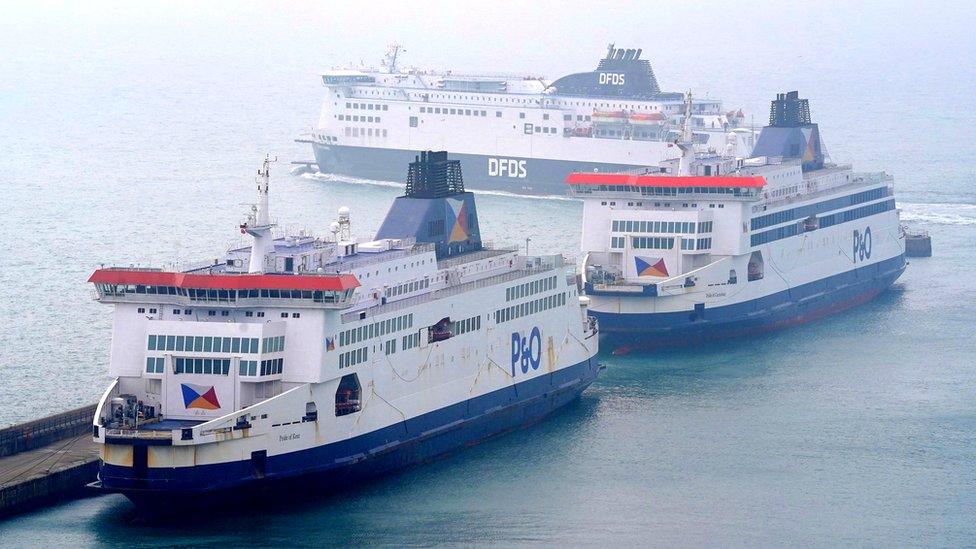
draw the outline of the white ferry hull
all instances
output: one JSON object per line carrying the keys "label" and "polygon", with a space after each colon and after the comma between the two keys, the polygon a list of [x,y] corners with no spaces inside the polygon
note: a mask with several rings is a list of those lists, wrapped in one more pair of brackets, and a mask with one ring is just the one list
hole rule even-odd
{"label": "white ferry hull", "polygon": [[[698,286],[679,295],[637,296],[601,291],[588,284],[587,292],[591,300],[590,314],[597,318],[606,341],[616,349],[673,346],[760,333],[799,324],[870,301],[893,284],[905,270],[904,239],[899,233],[895,212],[887,212],[862,221],[842,224],[803,235],[783,239],[759,248],[767,259],[764,278],[750,281],[743,276],[733,284],[727,279],[730,267],[745,274],[748,256],[700,274]],[[874,226],[873,243],[866,257],[860,255],[851,241],[853,232]]]}
{"label": "white ferry hull", "polygon": [[[600,369],[595,358],[546,374],[352,438],[319,446],[268,456],[260,472],[250,458],[207,465],[165,468],[151,467],[143,474],[136,474],[132,467],[104,464],[100,472],[100,487],[104,490],[122,492],[144,509],[164,509],[179,500],[181,509],[200,501],[237,496],[237,489],[245,489],[252,495],[254,486],[314,480],[316,488],[341,489],[353,482],[390,473],[403,468],[428,461],[503,433],[535,423],[577,398],[595,379]],[[316,423],[310,422],[295,426],[295,432],[316,430]]]}
{"label": "white ferry hull", "polygon": [[90,276],[98,300],[116,306],[110,366],[115,381],[105,391],[93,417],[93,438],[102,449],[98,488],[126,495],[141,507],[163,511],[181,510],[212,498],[262,496],[266,487],[330,489],[426,461],[538,420],[575,399],[597,376],[598,327],[586,314],[586,301],[579,298],[575,275],[561,255],[524,257],[512,248],[496,248],[483,244],[474,195],[464,189],[459,162],[442,153],[426,152],[408,167],[406,194],[396,198],[372,241],[352,240],[349,209],[340,207],[331,240],[302,234],[273,239],[268,216],[269,163],[266,158],[258,179],[258,208],[240,229],[254,236],[254,246],[229,250],[223,260],[187,270],[103,267]]}
{"label": "white ferry hull", "polygon": [[694,316],[694,309],[673,312],[615,313],[592,309],[590,314],[598,319],[606,342],[616,349],[625,348],[653,348],[691,344],[705,340],[716,340],[763,333],[807,322],[863,304],[873,299],[890,287],[904,271],[906,264],[903,255],[880,263],[856,269],[831,277],[748,301],[706,309],[704,317]]}

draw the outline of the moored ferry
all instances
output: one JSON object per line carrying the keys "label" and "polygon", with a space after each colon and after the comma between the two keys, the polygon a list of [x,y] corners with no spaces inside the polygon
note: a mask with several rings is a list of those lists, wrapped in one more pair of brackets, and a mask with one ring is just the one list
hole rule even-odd
{"label": "moored ferry", "polygon": [[464,189],[459,163],[440,153],[425,153],[410,165],[405,195],[397,198],[374,239],[354,239],[349,210],[342,208],[327,237],[278,234],[269,214],[269,162],[257,173],[258,202],[241,228],[254,242],[230,250],[221,260],[189,269],[100,268],[90,276],[99,302],[115,305],[110,372],[114,378],[98,404],[92,431],[103,458],[96,488],[123,493],[142,507],[180,509],[206,498],[312,476],[318,485],[335,487],[418,463],[538,420],[576,398],[598,376],[596,324],[586,313],[586,300],[578,295],[574,267],[559,256],[523,256],[514,249],[492,247],[482,242],[474,196]]}
{"label": "moored ferry", "polygon": [[682,344],[759,332],[802,322],[868,301],[890,286],[905,269],[904,242],[894,198],[892,177],[884,173],[860,173],[828,161],[822,147],[818,126],[811,119],[808,101],[792,91],[772,101],[769,125],[761,131],[752,158],[704,154],[694,149],[687,125],[678,141],[681,157],[652,169],[613,174],[574,173],[567,178],[572,195],[584,200],[582,241],[585,289],[590,299],[590,314],[599,320],[602,332],[616,349]]}
{"label": "moored ferry", "polygon": [[[612,44],[595,69],[552,79],[530,75],[465,74],[400,67],[401,49],[394,43],[380,67],[334,69],[321,74],[325,95],[317,125],[298,141],[310,143],[319,171],[377,180],[397,180],[397,167],[410,161],[417,150],[448,148],[461,161],[469,187],[538,195],[564,195],[564,178],[573,171],[610,172],[657,164],[677,154],[671,145],[686,114],[681,93],[662,91],[649,61],[641,58],[642,50],[617,48]],[[696,99],[688,115],[694,140],[701,150],[724,151],[731,146],[742,156],[750,153],[756,135],[747,126],[741,109],[724,110],[720,100]]]}

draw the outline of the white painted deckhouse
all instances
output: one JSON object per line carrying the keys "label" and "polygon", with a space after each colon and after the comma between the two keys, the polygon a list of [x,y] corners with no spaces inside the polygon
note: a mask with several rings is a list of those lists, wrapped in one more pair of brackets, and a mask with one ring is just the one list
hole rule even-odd
{"label": "white painted deckhouse", "polygon": [[410,165],[406,195],[397,198],[373,240],[353,239],[349,211],[342,208],[326,239],[305,234],[278,236],[268,214],[269,164],[259,170],[257,206],[241,231],[253,236],[253,245],[231,249],[221,260],[188,270],[101,268],[91,276],[99,302],[115,305],[109,372],[114,378],[99,403],[92,430],[103,460],[97,487],[125,494],[142,507],[185,506],[205,496],[244,492],[282,480],[315,478],[316,484],[334,487],[417,463],[535,421],[576,398],[598,374],[596,326],[578,293],[573,266],[559,255],[527,257],[512,249],[491,247],[482,242],[474,197],[464,190],[459,164],[442,153],[429,153]]}
{"label": "white painted deckhouse", "polygon": [[[398,62],[402,50],[394,43],[380,68],[334,69],[320,75],[325,92],[318,124],[298,140],[310,144],[319,171],[378,180],[398,180],[398,167],[410,161],[418,150],[447,149],[462,163],[468,187],[540,195],[563,195],[565,177],[572,172],[609,172],[655,165],[678,154],[671,145],[685,116],[681,93],[662,92],[650,63],[640,58],[642,50],[616,48],[611,44],[595,70],[572,74],[552,81],[539,76],[465,74],[401,68]],[[740,157],[750,154],[756,133],[747,128],[744,114],[739,109],[724,110],[720,100],[696,99],[690,112],[693,139],[700,150],[724,152],[731,147]]]}
{"label": "white painted deckhouse", "polygon": [[817,125],[811,122],[808,102],[793,92],[782,94],[772,103],[770,122],[761,132],[752,158],[696,153],[686,133],[679,143],[683,157],[651,169],[613,174],[576,173],[566,178],[572,195],[584,201],[582,240],[585,289],[590,299],[590,314],[599,320],[602,333],[615,348],[683,344],[762,331],[798,323],[865,302],[888,288],[905,269],[904,240],[895,203],[892,177],[884,173],[858,173],[849,166],[826,162]]}

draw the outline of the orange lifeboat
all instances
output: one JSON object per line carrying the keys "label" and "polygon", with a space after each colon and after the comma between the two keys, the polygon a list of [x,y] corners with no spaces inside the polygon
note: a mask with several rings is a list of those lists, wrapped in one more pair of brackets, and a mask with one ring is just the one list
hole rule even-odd
{"label": "orange lifeboat", "polygon": [[625,111],[604,111],[594,110],[592,117],[593,121],[598,122],[608,122],[625,123],[628,119],[628,113]]}
{"label": "orange lifeboat", "polygon": [[666,117],[661,113],[657,112],[653,112],[651,113],[639,113],[631,114],[629,117],[630,122],[634,124],[655,125],[662,124]]}

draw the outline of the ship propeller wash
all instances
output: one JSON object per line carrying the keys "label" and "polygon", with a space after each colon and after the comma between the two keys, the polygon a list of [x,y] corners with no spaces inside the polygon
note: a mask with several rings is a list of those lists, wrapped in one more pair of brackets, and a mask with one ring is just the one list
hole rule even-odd
{"label": "ship propeller wash", "polygon": [[410,164],[405,195],[397,198],[374,239],[354,240],[349,209],[342,208],[328,239],[301,234],[276,236],[269,212],[269,160],[258,173],[256,208],[240,229],[254,239],[252,245],[232,249],[219,261],[186,270],[100,268],[90,276],[99,302],[115,305],[110,370],[113,379],[98,404],[92,431],[103,457],[96,488],[125,494],[142,508],[179,510],[217,496],[313,477],[316,485],[334,488],[429,459],[538,420],[576,398],[598,376],[596,324],[578,293],[574,270],[560,255],[527,257],[512,249],[491,247],[482,241],[474,195],[465,191],[459,163],[440,153],[425,153]]}

